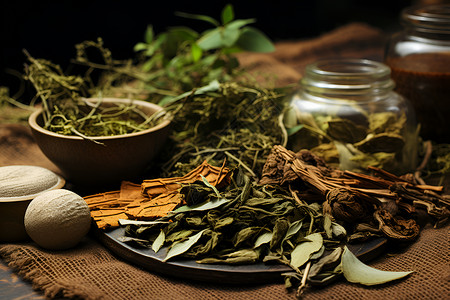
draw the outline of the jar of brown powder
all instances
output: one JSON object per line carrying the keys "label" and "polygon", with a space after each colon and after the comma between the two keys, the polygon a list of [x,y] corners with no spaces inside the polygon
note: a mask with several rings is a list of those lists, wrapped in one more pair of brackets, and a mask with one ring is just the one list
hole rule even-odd
{"label": "jar of brown powder", "polygon": [[404,30],[391,37],[386,49],[385,63],[391,67],[392,77],[396,84],[396,91],[410,100],[416,111],[418,121],[421,127],[420,135],[425,139],[429,139],[442,143],[450,143],[450,4],[445,5],[434,5],[410,7],[401,12],[401,20]]}

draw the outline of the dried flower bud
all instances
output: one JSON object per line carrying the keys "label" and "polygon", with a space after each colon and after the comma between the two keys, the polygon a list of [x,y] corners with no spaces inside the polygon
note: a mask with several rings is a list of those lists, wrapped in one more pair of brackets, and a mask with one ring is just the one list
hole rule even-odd
{"label": "dried flower bud", "polygon": [[343,188],[336,188],[329,191],[326,196],[327,201],[331,208],[332,214],[336,220],[341,221],[353,223],[357,223],[362,220],[372,215],[373,211],[372,205],[363,199],[362,199],[355,193],[349,189]]}

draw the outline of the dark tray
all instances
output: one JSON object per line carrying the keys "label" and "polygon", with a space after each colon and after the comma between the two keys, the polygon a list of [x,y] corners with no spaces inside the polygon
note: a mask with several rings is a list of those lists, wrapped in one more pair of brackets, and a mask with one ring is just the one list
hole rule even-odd
{"label": "dark tray", "polygon": [[[124,236],[124,228],[118,228],[108,232],[96,231],[96,236],[111,252],[127,261],[152,272],[173,276],[185,279],[226,284],[249,284],[275,282],[282,280],[281,273],[293,271],[290,267],[280,264],[269,264],[261,263],[246,265],[199,264],[194,260],[182,259],[171,260],[162,262],[166,255],[167,249],[162,247],[156,254],[152,249],[142,248],[137,248],[118,240],[119,238]],[[363,244],[353,244],[347,246],[361,261],[367,261],[381,254],[387,244],[387,240],[383,238],[379,238]]]}

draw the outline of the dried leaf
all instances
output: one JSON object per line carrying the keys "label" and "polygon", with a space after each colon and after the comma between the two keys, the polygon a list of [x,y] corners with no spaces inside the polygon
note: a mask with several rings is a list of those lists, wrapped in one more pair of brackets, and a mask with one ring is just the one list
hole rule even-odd
{"label": "dried leaf", "polygon": [[213,224],[214,230],[217,230],[228,225],[232,224],[234,222],[234,218],[232,217],[224,217],[226,218],[221,218],[214,223]]}
{"label": "dried leaf", "polygon": [[379,209],[374,213],[374,217],[377,222],[379,222],[379,228],[389,238],[398,240],[403,241],[409,241],[413,240],[417,238],[420,232],[420,228],[414,219],[405,220],[399,217],[395,217],[387,211],[383,209]]}
{"label": "dried leaf", "polygon": [[332,222],[330,216],[327,214],[325,214],[323,223],[324,221],[323,227],[328,238],[331,239],[332,237],[333,232],[332,229]]}
{"label": "dried leaf", "polygon": [[331,253],[323,257],[317,262],[312,265],[309,272],[308,277],[313,277],[319,274],[323,268],[324,268],[337,262],[341,257],[342,252],[342,248],[338,247],[339,248],[334,249]]}
{"label": "dried leaf", "polygon": [[346,229],[342,226],[339,224],[335,222],[332,222],[331,228],[332,230],[332,234],[334,238],[340,239],[344,238],[347,234]]}
{"label": "dried leaf", "polygon": [[273,229],[273,236],[271,241],[270,242],[270,249],[275,249],[273,248],[278,247],[283,240],[289,228],[289,223],[287,219],[283,218],[278,218],[280,219],[277,219]]}
{"label": "dried leaf", "polygon": [[306,241],[299,244],[295,247],[291,254],[291,259],[290,263],[294,268],[298,268],[305,264],[310,258],[312,254],[320,250],[323,245],[323,239],[320,233],[312,233],[304,238],[311,241]]}
{"label": "dried leaf", "polygon": [[155,253],[157,253],[163,245],[165,241],[165,234],[163,230],[161,230],[160,233],[157,238],[153,242],[151,247]]}
{"label": "dried leaf", "polygon": [[118,221],[120,226],[135,225],[139,225],[144,226],[160,224],[167,224],[170,222],[166,221],[143,221],[135,220],[119,219]]}
{"label": "dried leaf", "polygon": [[202,203],[198,205],[188,206],[187,205],[179,207],[179,208],[172,211],[172,213],[177,213],[195,211],[202,211],[209,210],[220,207],[222,205],[229,202],[229,200],[224,198],[220,199],[215,199]]}
{"label": "dried leaf", "polygon": [[258,237],[255,242],[255,244],[253,248],[257,248],[262,245],[270,242],[273,236],[273,233],[271,232],[265,232],[258,236]]}
{"label": "dried leaf", "polygon": [[163,261],[164,262],[165,262],[171,258],[182,254],[188,251],[200,238],[205,231],[207,229],[205,229],[190,237],[186,240],[181,242],[177,242],[172,245]]}
{"label": "dried leaf", "polygon": [[376,133],[390,132],[399,134],[404,129],[406,122],[407,118],[405,113],[399,116],[395,113],[391,112],[382,112],[380,113],[374,113],[369,115],[369,127],[371,132]]}
{"label": "dried leaf", "polygon": [[293,236],[298,233],[298,232],[301,228],[303,224],[302,220],[297,220],[290,224],[289,228],[286,233],[285,237],[283,241],[287,240]]}
{"label": "dried leaf", "polygon": [[148,240],[136,238],[124,236],[120,236],[122,237],[118,237],[117,240],[124,243],[134,242],[141,243],[148,243]]}
{"label": "dried leaf", "polygon": [[241,230],[234,236],[233,243],[235,247],[237,247],[241,245],[247,241],[252,240],[255,235],[261,231],[261,228],[259,227],[246,227]]}
{"label": "dried leaf", "polygon": [[183,241],[187,239],[192,235],[193,231],[191,230],[181,230],[173,232],[165,238],[168,243],[172,243],[178,241]]}
{"label": "dried leaf", "polygon": [[204,184],[213,190],[218,198],[220,198],[221,197],[219,192],[216,187],[209,183],[209,182],[204,176],[200,174],[202,180]]}
{"label": "dried leaf", "polygon": [[363,126],[358,125],[351,121],[347,119],[334,119],[327,122],[328,124],[327,134],[334,139],[341,142],[348,143],[355,143],[360,141],[364,139],[367,135],[366,128]]}
{"label": "dried leaf", "polygon": [[302,220],[297,220],[290,224],[290,226],[286,233],[286,234],[281,244],[281,252],[285,251],[284,250],[283,244],[298,233],[302,227],[303,223]]}
{"label": "dried leaf", "polygon": [[325,247],[323,245],[320,250],[316,252],[311,255],[310,259],[313,260],[319,259],[323,255],[325,251]]}
{"label": "dried leaf", "polygon": [[258,250],[248,249],[242,249],[223,256],[225,258],[207,258],[197,261],[197,263],[214,264],[229,264],[233,265],[246,264],[250,264],[254,263],[259,260],[260,253]]}
{"label": "dried leaf", "polygon": [[391,281],[395,280],[400,279],[412,273],[412,271],[406,272],[398,272],[384,271],[373,268],[363,263],[362,263],[346,246],[342,255],[341,262],[342,270],[345,277],[349,282],[358,283],[369,286],[372,285],[382,284]]}
{"label": "dried leaf", "polygon": [[405,143],[403,137],[397,134],[393,133],[381,133],[374,135],[368,135],[367,138],[357,143],[355,143],[355,147],[364,152],[368,153],[385,152],[390,153],[394,153],[398,152],[402,150]]}

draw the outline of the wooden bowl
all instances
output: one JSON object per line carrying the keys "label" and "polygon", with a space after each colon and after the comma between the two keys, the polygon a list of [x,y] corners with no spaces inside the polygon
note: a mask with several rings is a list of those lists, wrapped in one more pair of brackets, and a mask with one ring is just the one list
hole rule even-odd
{"label": "wooden bowl", "polygon": [[[36,142],[42,151],[61,171],[67,181],[77,186],[88,187],[96,187],[116,184],[123,180],[131,180],[138,177],[144,173],[152,161],[161,149],[169,134],[170,120],[166,119],[153,127],[142,131],[123,135],[89,137],[103,144],[96,143],[78,136],[69,136],[55,133],[43,128],[42,109],[38,109],[29,116],[29,124]],[[111,103],[135,104],[145,113],[150,115],[163,109],[159,106],[148,102],[137,100],[109,98],[102,98],[102,106]],[[93,98],[89,102],[95,103],[99,99]]]}

